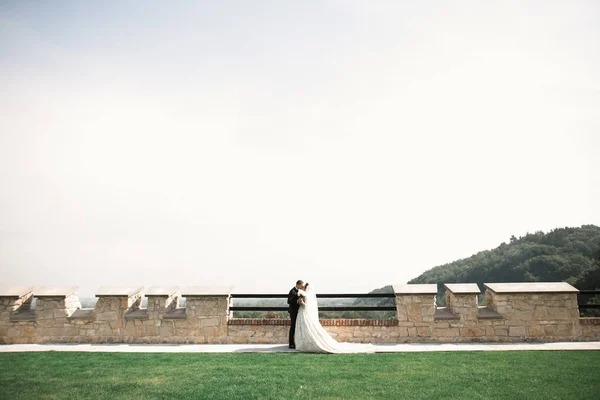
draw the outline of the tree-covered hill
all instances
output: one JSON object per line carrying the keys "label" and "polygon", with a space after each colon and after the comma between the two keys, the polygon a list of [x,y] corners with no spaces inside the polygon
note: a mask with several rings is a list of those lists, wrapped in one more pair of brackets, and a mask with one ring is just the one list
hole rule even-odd
{"label": "tree-covered hill", "polygon": [[[482,251],[470,257],[435,267],[408,282],[412,284],[445,283],[478,283],[483,291],[483,283],[506,282],[527,282],[566,281],[579,289],[600,289],[600,227],[593,225],[585,225],[577,228],[559,228],[546,233],[540,231],[517,238],[512,236],[509,243],[503,243],[495,249]],[[392,300],[358,299],[355,304],[371,305],[375,304],[388,305]],[[391,285],[370,292],[393,292]],[[443,301],[443,297],[437,300]]]}
{"label": "tree-covered hill", "polygon": [[517,238],[512,236],[509,243],[503,243],[495,249],[480,252],[468,258],[432,268],[408,283],[438,283],[471,282],[481,284],[485,282],[523,282],[566,281],[580,289],[591,289],[600,288],[600,227],[592,225],[585,225],[578,228],[559,228],[547,233],[537,232]]}
{"label": "tree-covered hill", "polygon": [[[537,232],[517,238],[512,236],[509,243],[503,243],[495,249],[482,251],[470,257],[435,267],[408,282],[414,284],[437,283],[439,287],[438,305],[444,305],[443,283],[477,283],[483,291],[483,283],[506,282],[567,281],[579,289],[600,289],[600,227],[593,225],[586,225],[576,228],[559,228],[547,233]],[[366,312],[347,311],[345,312],[320,312],[321,318],[394,318],[395,313],[391,311]],[[394,306],[394,298],[358,298],[352,304],[356,306]],[[262,317],[266,313],[256,312],[235,312],[238,317]],[[374,290],[369,293],[393,293],[392,286],[387,286]],[[285,305],[285,300],[269,302],[261,300],[256,305]],[[287,312],[269,313],[273,317],[286,318]],[[319,302],[320,306],[341,304],[327,304],[330,299],[324,299]]]}

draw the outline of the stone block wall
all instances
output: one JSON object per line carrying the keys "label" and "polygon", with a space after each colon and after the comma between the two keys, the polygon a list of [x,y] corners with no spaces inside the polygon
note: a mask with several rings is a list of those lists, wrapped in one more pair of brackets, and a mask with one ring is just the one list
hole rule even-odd
{"label": "stone block wall", "polygon": [[396,312],[398,321],[407,326],[423,326],[431,324],[434,320],[435,310],[436,310],[435,303],[436,296],[431,294],[415,294],[413,295],[396,295]]}
{"label": "stone block wall", "polygon": [[[196,287],[179,290],[175,288],[151,288],[146,294],[148,301],[148,308],[141,308],[142,288],[101,288],[95,309],[82,309],[73,287],[34,289],[30,287],[16,287],[9,289],[0,289],[0,343],[278,343],[287,343],[289,319],[233,319],[230,312],[231,288],[216,288]],[[343,319],[321,320],[321,324],[337,341],[371,343],[441,342],[581,341],[600,340],[600,318],[580,318],[577,306],[577,290],[565,283],[549,284],[486,284],[486,306],[477,306],[479,290],[475,284],[446,284],[446,307],[436,307],[437,285],[395,285],[396,319],[391,320]],[[186,297],[186,308],[177,308],[180,296]],[[33,297],[37,299],[36,310],[30,309]]]}
{"label": "stone block wall", "polygon": [[148,300],[147,305],[147,311],[149,319],[158,320],[163,319],[164,315],[175,310],[179,302],[179,294],[175,292],[165,295],[147,295]]}
{"label": "stone block wall", "polygon": [[600,340],[600,318],[586,317],[584,318],[580,318],[579,321],[581,330],[580,337],[587,341],[594,340]]}
{"label": "stone block wall", "polygon": [[29,311],[30,309],[33,298],[33,287],[30,287],[21,293],[11,296],[0,297],[0,343],[17,341],[22,337],[30,337],[34,335],[33,329],[24,329],[23,324],[13,319],[13,315],[20,309],[24,312]]}
{"label": "stone block wall", "polygon": [[573,338],[582,336],[582,329],[577,302],[577,292],[562,292],[554,293],[532,292],[528,293],[524,292],[498,292],[494,289],[494,285],[490,284],[486,293],[486,302],[488,307],[503,316],[502,333],[509,337],[549,339],[553,337],[560,337]]}
{"label": "stone block wall", "polygon": [[10,316],[19,309],[24,310],[30,310],[33,297],[33,287],[30,291],[26,292],[19,296],[4,296],[0,297],[0,321],[9,320]]}
{"label": "stone block wall", "polygon": [[461,322],[466,323],[473,323],[477,321],[479,316],[478,299],[478,294],[481,292],[476,284],[447,284],[445,293],[446,307],[453,313],[459,317]]}
{"label": "stone block wall", "polygon": [[[76,294],[72,293],[59,296],[39,296],[32,289],[25,293],[12,293],[5,297],[0,289],[0,344],[15,343],[228,343],[227,326],[229,315],[229,289],[196,287],[190,292],[185,294],[187,307],[181,309],[177,308],[180,295],[177,291],[159,294],[148,292],[148,308],[141,309],[141,288],[119,287],[107,287],[99,290],[97,303],[93,309],[82,309]],[[31,302],[32,295],[38,299],[35,311],[31,310],[26,305]]]}
{"label": "stone block wall", "polygon": [[62,296],[50,296],[38,297],[36,302],[35,321],[19,321],[23,327],[24,331],[28,333],[27,337],[61,337],[60,341],[71,341],[63,337],[71,338],[79,335],[79,330],[74,325],[70,323],[69,317],[81,306],[78,296],[73,293]]}
{"label": "stone block wall", "polygon": [[[577,306],[577,290],[566,283],[527,284],[486,284],[486,296],[487,306],[478,306],[479,288],[474,284],[446,284],[446,307],[436,307],[437,285],[394,285],[396,296],[397,319],[377,321],[369,320],[322,320],[321,324],[337,340],[342,342],[399,343],[424,342],[444,343],[453,342],[506,342],[529,341],[589,341],[600,340],[600,318],[580,318]],[[252,319],[236,319],[229,321],[229,337],[236,343],[287,343],[288,320]]]}
{"label": "stone block wall", "polygon": [[284,344],[288,342],[288,336],[290,325],[290,319],[232,319],[228,321],[228,336],[231,343],[238,344],[252,343],[261,344]]}

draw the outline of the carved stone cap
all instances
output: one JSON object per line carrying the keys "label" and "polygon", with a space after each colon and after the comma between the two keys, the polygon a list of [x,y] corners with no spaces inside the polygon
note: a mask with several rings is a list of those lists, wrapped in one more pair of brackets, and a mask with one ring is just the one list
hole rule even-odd
{"label": "carved stone cap", "polygon": [[38,298],[39,297],[66,297],[76,292],[78,287],[79,286],[42,286],[34,288],[34,297]]}
{"label": "carved stone cap", "polygon": [[145,294],[147,296],[162,296],[167,297],[173,295],[176,291],[177,293],[178,287],[176,286],[151,286]]}
{"label": "carved stone cap", "polygon": [[484,286],[496,293],[579,293],[579,290],[565,282],[526,282],[524,283],[485,283]]}
{"label": "carved stone cap", "polygon": [[453,283],[455,284],[444,284],[447,290],[455,294],[480,294],[481,292],[477,284],[473,283],[465,283],[459,284]]}
{"label": "carved stone cap", "polygon": [[228,296],[232,293],[233,286],[190,286],[185,288],[181,290],[181,295],[185,297],[210,296]]}
{"label": "carved stone cap", "polygon": [[142,291],[143,287],[136,287],[114,286],[102,286],[98,291],[95,296],[98,297],[130,297],[137,294]]}
{"label": "carved stone cap", "polygon": [[394,284],[393,289],[396,294],[414,295],[423,294],[437,294],[438,290],[436,284]]}
{"label": "carved stone cap", "polygon": [[30,293],[34,290],[34,286],[0,286],[0,297],[16,298],[20,298]]}

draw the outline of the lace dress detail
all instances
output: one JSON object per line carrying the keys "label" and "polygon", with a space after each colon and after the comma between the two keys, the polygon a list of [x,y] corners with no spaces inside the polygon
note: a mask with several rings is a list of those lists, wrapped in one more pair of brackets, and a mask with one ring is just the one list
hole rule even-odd
{"label": "lace dress detail", "polygon": [[300,305],[299,311],[296,324],[295,337],[296,350],[301,352],[322,353],[371,353],[375,352],[375,347],[371,344],[340,343],[333,339],[320,323],[318,313],[318,307],[316,295],[311,286],[305,291],[300,289],[298,293],[304,297],[304,303]]}

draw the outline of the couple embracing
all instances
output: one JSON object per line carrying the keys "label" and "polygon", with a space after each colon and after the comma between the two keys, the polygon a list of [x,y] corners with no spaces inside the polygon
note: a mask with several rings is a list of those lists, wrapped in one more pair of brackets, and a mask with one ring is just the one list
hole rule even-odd
{"label": "couple embracing", "polygon": [[340,343],[334,340],[322,326],[319,320],[317,298],[313,287],[299,279],[295,287],[290,290],[288,297],[289,312],[291,321],[289,336],[289,348],[297,350],[301,352],[322,353],[362,353],[375,352],[374,345],[367,344]]}

